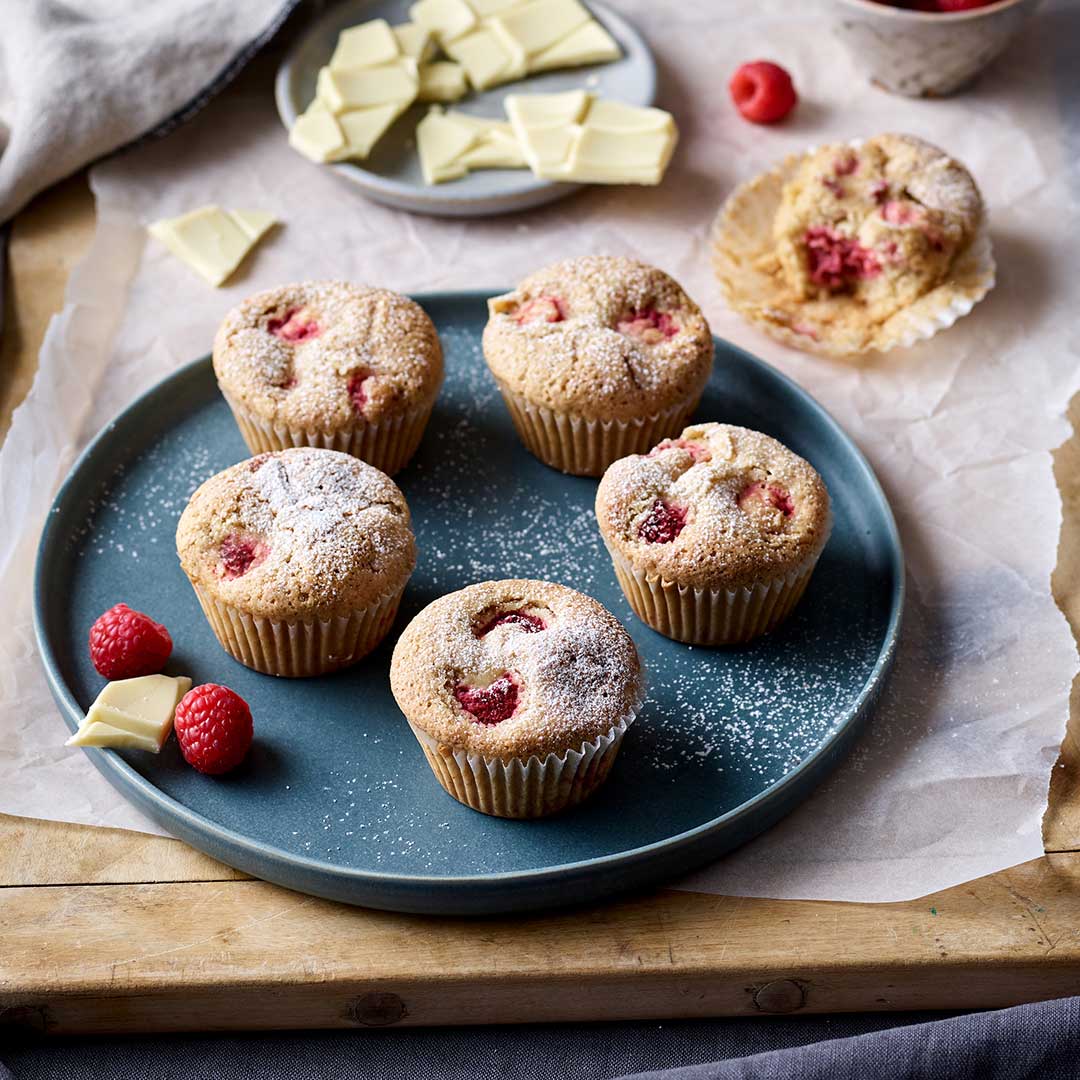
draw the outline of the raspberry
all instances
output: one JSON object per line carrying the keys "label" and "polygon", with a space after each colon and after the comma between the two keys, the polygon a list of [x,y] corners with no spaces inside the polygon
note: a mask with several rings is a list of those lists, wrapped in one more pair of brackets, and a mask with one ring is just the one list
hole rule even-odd
{"label": "raspberry", "polygon": [[638,530],[639,537],[648,543],[672,543],[685,527],[687,514],[686,509],[657,499],[654,503]]}
{"label": "raspberry", "polygon": [[351,375],[347,388],[348,395],[356,411],[362,415],[369,399],[366,385],[371,376],[370,372],[361,371]]}
{"label": "raspberry", "polygon": [[173,644],[168,630],[145,614],[134,610],[119,602],[94,621],[89,633],[89,646],[92,662],[99,674],[110,680],[127,679],[161,672],[172,652]]}
{"label": "raspberry", "polygon": [[815,282],[831,290],[843,289],[852,279],[873,277],[880,273],[881,266],[873,251],[825,226],[817,226],[806,230],[805,240],[810,278]]}
{"label": "raspberry", "polygon": [[539,321],[550,323],[561,322],[567,318],[565,301],[557,297],[541,296],[528,301],[519,308],[515,316],[515,320],[519,325]]}
{"label": "raspberry", "polygon": [[937,11],[944,13],[967,11],[987,6],[997,0],[935,0],[934,6]]}
{"label": "raspberry", "polygon": [[300,342],[317,337],[321,334],[322,330],[319,324],[302,309],[292,309],[282,318],[270,319],[267,325],[268,331],[275,336],[290,342]]}
{"label": "raspberry", "polygon": [[454,688],[454,696],[465,711],[469,713],[480,723],[493,726],[509,718],[516,710],[518,699],[518,685],[509,673],[504,673],[487,687],[483,688],[459,684]]}
{"label": "raspberry", "polygon": [[482,638],[500,625],[509,625],[514,626],[526,633],[536,633],[546,629],[546,624],[541,618],[523,611],[512,611],[498,614],[482,627],[476,635]]}
{"label": "raspberry", "polygon": [[648,344],[656,344],[677,334],[679,330],[678,322],[669,314],[651,307],[628,312],[618,322],[616,327],[619,332],[641,340]]}
{"label": "raspberry", "polygon": [[759,502],[770,507],[781,511],[786,518],[792,516],[795,510],[795,504],[789,492],[779,485],[767,484],[759,482],[752,482],[742,489],[737,500],[739,508],[746,511],[752,503]]}
{"label": "raspberry", "polygon": [[197,686],[184,695],[175,710],[174,727],[181,752],[186,762],[198,771],[208,775],[220,775],[236,767],[245,758],[253,739],[253,723],[250,709],[244,700],[229,688],[212,683]]}
{"label": "raspberry", "polygon": [[712,458],[708,448],[700,443],[682,438],[677,439],[665,439],[649,452],[648,457],[654,457],[667,450],[677,448],[686,450],[691,456],[695,463],[699,461],[708,461]]}
{"label": "raspberry", "polygon": [[797,105],[798,97],[791,78],[787,71],[778,65],[769,61],[756,61],[742,64],[730,79],[729,88],[734,103],[743,117],[751,122],[765,124],[779,122]]}
{"label": "raspberry", "polygon": [[261,564],[269,556],[269,546],[257,537],[239,533],[228,534],[222,541],[219,550],[221,558],[220,573],[226,580],[232,580],[243,576],[251,569]]}

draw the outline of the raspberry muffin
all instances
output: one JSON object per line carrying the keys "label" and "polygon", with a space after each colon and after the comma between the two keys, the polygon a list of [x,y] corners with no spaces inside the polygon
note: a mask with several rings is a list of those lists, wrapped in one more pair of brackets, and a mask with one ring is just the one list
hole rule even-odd
{"label": "raspberry muffin", "polygon": [[297,677],[319,675],[355,663],[377,646],[391,626],[417,557],[408,506],[397,486],[379,470],[347,454],[318,448],[297,448],[257,455],[214,475],[196,490],[180,518],[176,536],[178,558],[223,649],[240,662],[265,674]]}
{"label": "raspberry muffin", "polygon": [[443,379],[443,357],[438,335],[429,317],[414,301],[391,291],[343,282],[316,282],[283,286],[254,295],[228,313],[214,340],[213,364],[218,383],[253,454],[295,446],[315,446],[352,453],[390,475],[403,467],[417,449]]}
{"label": "raspberry muffin", "polygon": [[597,489],[596,514],[620,584],[635,613],[654,630],[677,640],[705,646],[746,642],[779,626],[801,597],[831,531],[830,500],[822,479],[808,463],[771,437],[741,427],[712,423],[687,428],[677,439],[663,441],[647,455],[626,457],[609,467]]}
{"label": "raspberry muffin", "polygon": [[778,337],[812,350],[839,354],[912,343],[965,314],[993,283],[993,263],[985,233],[983,204],[976,182],[962,165],[937,148],[913,136],[883,134],[860,143],[828,145],[797,158],[743,187],[732,196],[714,230],[714,264],[732,306]]}
{"label": "raspberry muffin", "polygon": [[526,278],[513,292],[491,299],[483,341],[484,354],[526,448],[546,464],[568,473],[598,476],[616,458],[646,449],[659,439],[681,430],[699,401],[712,367],[713,340],[703,313],[670,276],[658,269],[625,257],[588,256],[557,263]]}
{"label": "raspberry muffin", "polygon": [[505,818],[533,818],[556,812],[583,800],[607,778],[626,730],[635,718],[643,696],[643,671],[634,643],[617,619],[596,601],[568,587],[534,580],[506,580],[476,584],[435,600],[412,620],[395,646],[390,673],[392,690],[440,783],[450,795],[474,809]]}

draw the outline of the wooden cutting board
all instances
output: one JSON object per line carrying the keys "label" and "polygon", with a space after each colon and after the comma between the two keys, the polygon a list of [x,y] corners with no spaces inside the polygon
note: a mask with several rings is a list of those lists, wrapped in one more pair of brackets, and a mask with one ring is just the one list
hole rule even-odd
{"label": "wooden cutting board", "polygon": [[[0,816],[0,1045],[5,1024],[55,1034],[601,1020],[875,1010],[994,1007],[1080,992],[1080,726],[1074,686],[1072,723],[1053,777],[1042,859],[915,901],[894,904],[776,901],[665,891],[608,905],[533,918],[432,919],[344,907],[252,880],[175,841],[137,833]],[[0,437],[29,385],[46,320],[61,307],[65,278],[93,232],[93,204],[81,178],[45,195],[15,222],[0,364]],[[1075,630],[1080,618],[1080,440],[1072,439],[1055,456],[1055,473],[1063,496],[1064,524],[1054,591]]]}

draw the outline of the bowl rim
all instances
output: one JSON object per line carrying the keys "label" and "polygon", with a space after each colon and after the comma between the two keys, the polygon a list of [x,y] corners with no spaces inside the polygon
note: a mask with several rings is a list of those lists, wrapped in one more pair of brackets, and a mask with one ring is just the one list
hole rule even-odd
{"label": "bowl rim", "polygon": [[896,7],[873,0],[835,0],[840,4],[869,14],[873,14],[881,17],[925,23],[945,22],[954,23],[973,20],[1004,11],[1030,2],[1030,0],[997,0],[985,6],[964,11],[946,12],[925,12]]}

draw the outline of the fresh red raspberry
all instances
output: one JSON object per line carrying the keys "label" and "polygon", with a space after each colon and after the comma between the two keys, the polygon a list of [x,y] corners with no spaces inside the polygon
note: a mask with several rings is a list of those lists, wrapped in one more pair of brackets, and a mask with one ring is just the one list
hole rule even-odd
{"label": "fresh red raspberry", "polygon": [[172,652],[173,644],[168,630],[145,614],[134,610],[122,602],[103,613],[94,623],[89,631],[89,649],[94,668],[105,678],[112,681],[160,673]]}
{"label": "fresh red raspberry", "polygon": [[186,762],[198,771],[208,775],[220,775],[236,767],[245,758],[253,739],[253,723],[250,710],[246,702],[232,690],[221,685],[209,683],[197,686],[184,695],[175,710],[174,727],[181,752]]}
{"label": "fresh red raspberry", "polygon": [[658,499],[654,503],[645,519],[641,523],[638,530],[639,538],[648,543],[669,543],[674,541],[685,527],[687,519],[687,510],[683,507]]}
{"label": "fresh red raspberry", "polygon": [[729,88],[733,101],[743,117],[753,123],[766,124],[778,122],[788,115],[797,103],[798,99],[791,77],[785,69],[770,61],[754,61],[740,66],[730,80]]}

